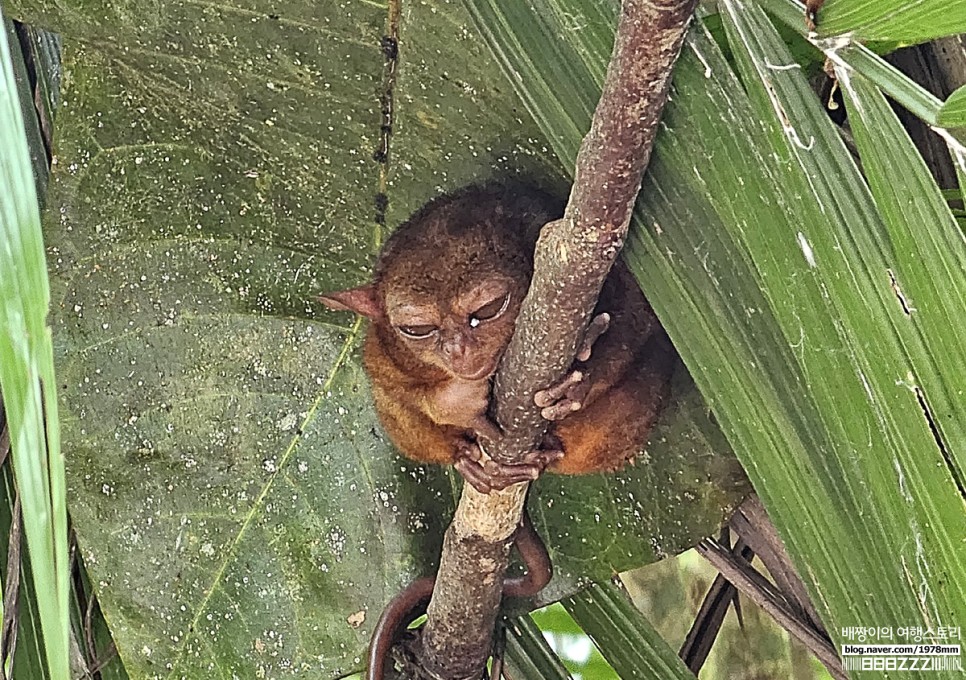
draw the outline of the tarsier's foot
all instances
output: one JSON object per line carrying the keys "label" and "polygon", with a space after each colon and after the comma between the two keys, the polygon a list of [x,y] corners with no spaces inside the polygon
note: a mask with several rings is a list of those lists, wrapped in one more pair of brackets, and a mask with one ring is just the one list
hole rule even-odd
{"label": "tarsier's foot", "polygon": [[544,419],[552,421],[558,421],[581,408],[590,388],[590,382],[586,380],[587,374],[579,369],[575,369],[566,374],[562,380],[543,390],[537,392],[534,397],[534,403],[541,408],[541,414]]}
{"label": "tarsier's foot", "polygon": [[806,7],[805,16],[806,25],[809,31],[815,31],[817,23],[817,13],[821,8],[825,1],[826,0],[806,0],[805,3]]}
{"label": "tarsier's foot", "polygon": [[[580,409],[590,389],[590,383],[587,379],[587,372],[575,368],[565,375],[560,381],[534,394],[534,403],[542,409],[541,414],[544,419],[554,421],[561,420],[571,413]],[[602,312],[590,322],[576,356],[577,362],[585,362],[590,359],[594,342],[609,328],[610,315]]]}
{"label": "tarsier's foot", "polygon": [[527,454],[522,462],[514,464],[504,464],[484,456],[482,451],[477,443],[467,440],[458,445],[454,466],[464,479],[468,483],[481,493],[489,493],[495,490],[500,490],[517,483],[533,481],[538,478],[547,466],[563,457],[564,453],[559,447],[554,449],[540,448]]}

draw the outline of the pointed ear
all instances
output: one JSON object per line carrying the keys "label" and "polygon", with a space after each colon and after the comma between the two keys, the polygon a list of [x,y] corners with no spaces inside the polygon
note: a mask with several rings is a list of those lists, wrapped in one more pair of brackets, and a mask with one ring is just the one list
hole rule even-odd
{"label": "pointed ear", "polygon": [[316,298],[331,309],[352,311],[371,319],[380,316],[382,312],[381,305],[378,300],[374,284],[370,283],[360,287],[327,293]]}

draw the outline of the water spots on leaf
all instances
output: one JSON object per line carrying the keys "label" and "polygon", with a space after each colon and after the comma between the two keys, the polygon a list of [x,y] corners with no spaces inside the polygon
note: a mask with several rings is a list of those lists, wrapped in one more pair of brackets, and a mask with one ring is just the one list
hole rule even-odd
{"label": "water spots on leaf", "polygon": [[337,560],[341,560],[344,556],[346,547],[347,535],[345,531],[339,527],[334,527],[326,534],[326,541],[327,545]]}

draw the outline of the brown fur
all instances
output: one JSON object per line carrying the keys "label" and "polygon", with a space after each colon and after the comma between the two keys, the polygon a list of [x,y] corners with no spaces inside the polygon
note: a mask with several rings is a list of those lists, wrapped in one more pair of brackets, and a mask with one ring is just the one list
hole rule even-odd
{"label": "brown fur", "polygon": [[[393,233],[380,254],[372,284],[358,288],[321,297],[331,307],[356,310],[372,318],[365,341],[364,364],[371,381],[376,408],[390,438],[403,454],[417,460],[451,465],[461,440],[473,439],[488,408],[492,374],[513,333],[513,325],[530,282],[533,249],[540,226],[562,214],[562,206],[542,192],[523,186],[488,185],[471,187],[428,203]],[[619,469],[640,450],[667,398],[674,353],[667,338],[626,267],[619,261],[604,287],[596,309],[612,314],[609,330],[597,341],[585,367],[592,385],[582,409],[551,425],[550,432],[562,443],[565,456],[549,468],[557,473],[576,474]],[[489,291],[474,293],[483,281],[493,280],[493,290],[510,291],[505,314],[469,329],[467,318]],[[439,329],[435,338],[412,340],[398,330],[400,314]],[[450,355],[441,349],[446,337],[453,338]],[[477,380],[464,377],[475,370],[487,373]]]}

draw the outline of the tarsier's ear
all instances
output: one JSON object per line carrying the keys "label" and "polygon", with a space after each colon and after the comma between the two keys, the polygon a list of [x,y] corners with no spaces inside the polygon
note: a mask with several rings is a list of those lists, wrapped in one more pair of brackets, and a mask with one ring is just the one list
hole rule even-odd
{"label": "tarsier's ear", "polygon": [[374,318],[382,314],[381,306],[378,300],[374,284],[370,283],[360,287],[326,293],[317,298],[330,309],[352,311],[369,318]]}

